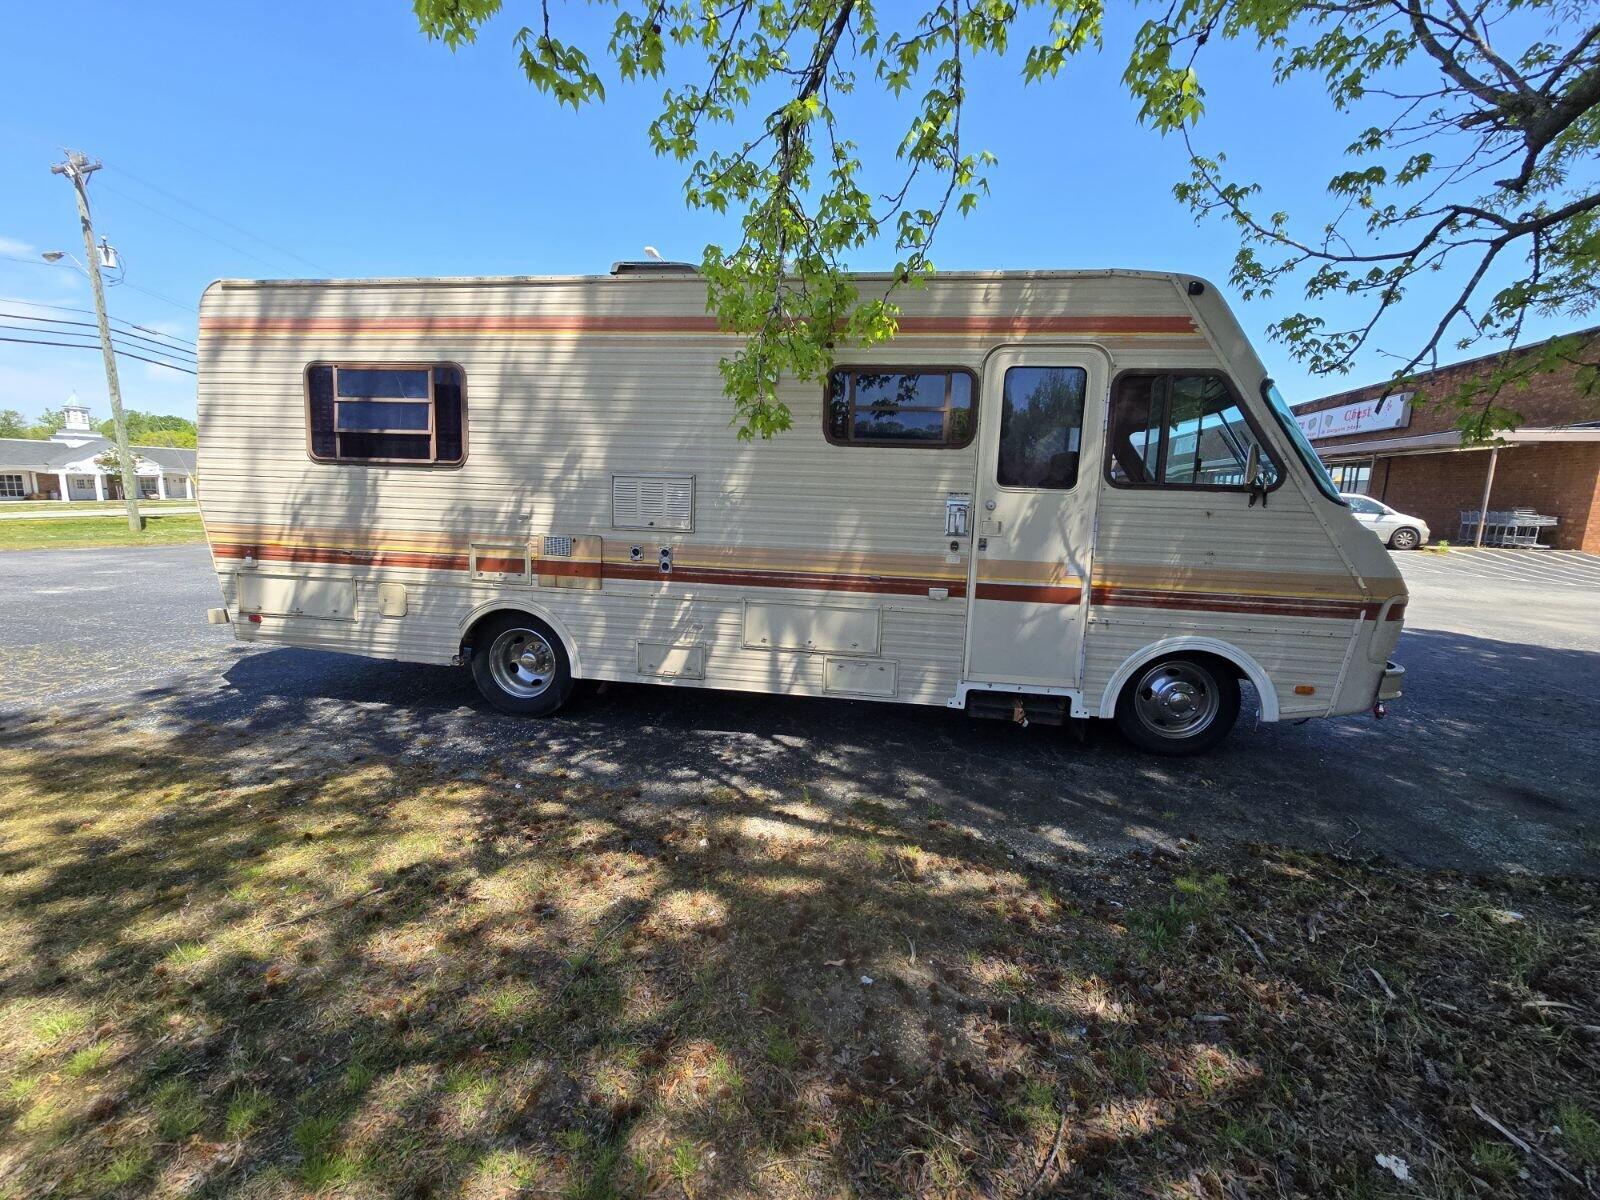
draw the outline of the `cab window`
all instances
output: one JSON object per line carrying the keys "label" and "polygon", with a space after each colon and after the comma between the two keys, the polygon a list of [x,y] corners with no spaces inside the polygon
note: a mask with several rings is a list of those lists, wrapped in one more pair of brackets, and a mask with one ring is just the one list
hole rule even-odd
{"label": "cab window", "polygon": [[1128,372],[1118,378],[1113,391],[1107,476],[1116,486],[1218,489],[1249,489],[1245,473],[1251,446],[1258,448],[1261,480],[1270,489],[1281,480],[1282,470],[1223,377],[1209,373]]}

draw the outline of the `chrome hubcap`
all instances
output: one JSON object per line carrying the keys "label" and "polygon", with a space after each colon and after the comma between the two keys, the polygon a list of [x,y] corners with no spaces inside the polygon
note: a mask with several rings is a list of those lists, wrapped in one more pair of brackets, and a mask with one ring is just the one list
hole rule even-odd
{"label": "chrome hubcap", "polygon": [[1170,738],[1190,737],[1204,730],[1216,717],[1219,707],[1219,699],[1214,682],[1207,672],[1188,662],[1166,662],[1149,667],[1139,681],[1135,691],[1135,711],[1142,725],[1160,736]]}
{"label": "chrome hubcap", "polygon": [[537,632],[527,629],[511,629],[503,632],[494,640],[489,652],[491,674],[498,686],[512,696],[527,699],[541,695],[553,682],[557,661],[551,645]]}
{"label": "chrome hubcap", "polygon": [[1416,540],[1416,535],[1409,531],[1402,530],[1394,536],[1394,542],[1397,548],[1408,549],[1412,547]]}

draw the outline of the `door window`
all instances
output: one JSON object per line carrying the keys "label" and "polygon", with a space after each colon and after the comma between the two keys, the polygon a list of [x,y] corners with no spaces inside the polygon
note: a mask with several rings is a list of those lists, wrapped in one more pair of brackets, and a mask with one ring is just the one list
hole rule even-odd
{"label": "door window", "polygon": [[1004,378],[997,472],[997,482],[1004,487],[1064,490],[1074,487],[1078,473],[1087,372],[1083,367],[1009,367]]}

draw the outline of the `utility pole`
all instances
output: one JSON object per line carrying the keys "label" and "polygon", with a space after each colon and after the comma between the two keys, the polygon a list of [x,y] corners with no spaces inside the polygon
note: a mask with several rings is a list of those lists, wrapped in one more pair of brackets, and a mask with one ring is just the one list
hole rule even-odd
{"label": "utility pole", "polygon": [[103,166],[99,161],[91,162],[82,152],[68,151],[66,161],[52,166],[51,173],[66,176],[73,185],[85,245],[85,262],[92,288],[103,355],[125,502],[130,530],[135,533],[141,532],[144,524],[138,508],[138,490],[133,457],[129,446],[114,351],[106,309],[97,248],[95,242],[86,188],[90,175]]}

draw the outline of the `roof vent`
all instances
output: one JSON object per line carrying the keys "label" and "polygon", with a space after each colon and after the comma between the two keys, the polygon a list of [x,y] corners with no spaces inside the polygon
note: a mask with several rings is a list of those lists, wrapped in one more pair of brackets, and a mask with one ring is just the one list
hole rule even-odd
{"label": "roof vent", "polygon": [[617,261],[612,264],[610,272],[612,276],[642,274],[698,274],[698,268],[695,264],[684,262],[647,260],[637,261]]}

